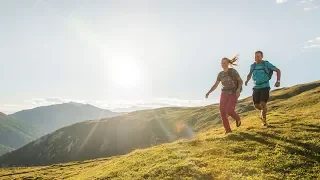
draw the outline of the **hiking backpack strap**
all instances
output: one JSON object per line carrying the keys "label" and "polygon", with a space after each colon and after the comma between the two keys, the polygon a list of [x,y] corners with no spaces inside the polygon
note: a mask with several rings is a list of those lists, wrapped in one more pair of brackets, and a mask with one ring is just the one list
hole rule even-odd
{"label": "hiking backpack strap", "polygon": [[[270,62],[266,61],[262,60],[264,61],[262,61],[263,69],[258,69],[260,70],[264,70],[264,71],[268,76],[269,78],[269,72],[266,70],[269,70],[267,65],[265,64]],[[253,73],[256,69],[257,71],[256,67],[256,63],[253,63],[251,66],[250,74],[251,73]]]}
{"label": "hiking backpack strap", "polygon": [[256,67],[256,63],[254,63],[251,65],[250,74],[252,74],[253,73]]}
{"label": "hiking backpack strap", "polygon": [[[267,63],[270,63],[267,61],[262,61],[263,69],[259,69],[259,70],[263,70],[268,77],[268,80],[261,83],[257,83],[256,85],[261,85],[267,83],[271,80],[272,76],[272,72],[271,71],[268,67]],[[256,64],[257,63],[255,63],[253,71],[257,69],[255,69]]]}
{"label": "hiking backpack strap", "polygon": [[266,64],[270,62],[266,61],[263,61],[264,69],[265,72],[269,78],[269,81],[272,77],[272,72],[271,74],[272,70],[270,69],[269,69],[268,65]]}
{"label": "hiking backpack strap", "polygon": [[[229,67],[228,74],[234,82],[236,86],[236,89],[233,90],[236,91],[237,87],[238,89],[239,83],[236,76],[235,77],[233,72],[237,70],[234,70],[236,69],[230,68]],[[240,87],[240,93],[242,91],[242,87]]]}

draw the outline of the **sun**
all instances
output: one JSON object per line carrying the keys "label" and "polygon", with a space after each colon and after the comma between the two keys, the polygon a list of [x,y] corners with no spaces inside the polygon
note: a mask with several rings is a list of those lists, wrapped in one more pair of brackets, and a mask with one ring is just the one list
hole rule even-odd
{"label": "sun", "polygon": [[113,83],[123,88],[132,88],[137,86],[140,80],[140,70],[134,59],[129,57],[124,56],[122,57],[117,57],[112,59],[111,62],[109,69],[111,71],[110,75]]}

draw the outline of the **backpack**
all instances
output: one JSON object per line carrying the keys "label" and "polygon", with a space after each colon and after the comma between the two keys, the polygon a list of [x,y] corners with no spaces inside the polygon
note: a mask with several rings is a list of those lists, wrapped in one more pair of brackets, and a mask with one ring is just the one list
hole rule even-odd
{"label": "backpack", "polygon": [[264,70],[264,71],[267,75],[268,76],[268,80],[264,82],[256,84],[256,85],[260,85],[268,82],[272,79],[273,73],[273,71],[267,67],[266,63],[269,63],[269,61],[262,61],[263,69],[255,69],[256,67],[256,63],[252,64],[252,68],[251,73],[252,73],[256,70]]}
{"label": "backpack", "polygon": [[[231,68],[228,70],[228,74],[234,82],[237,88],[239,84],[239,83],[236,76],[233,75],[232,70],[237,71],[235,69]],[[242,85],[240,88],[240,92],[242,92]]]}

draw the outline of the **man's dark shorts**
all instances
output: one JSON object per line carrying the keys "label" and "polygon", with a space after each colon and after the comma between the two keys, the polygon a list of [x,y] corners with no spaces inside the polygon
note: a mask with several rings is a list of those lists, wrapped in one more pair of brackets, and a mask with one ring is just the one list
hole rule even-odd
{"label": "man's dark shorts", "polygon": [[254,104],[261,104],[259,103],[263,102],[267,103],[269,99],[270,95],[270,87],[266,87],[266,88],[257,89],[253,89],[253,96],[252,94]]}

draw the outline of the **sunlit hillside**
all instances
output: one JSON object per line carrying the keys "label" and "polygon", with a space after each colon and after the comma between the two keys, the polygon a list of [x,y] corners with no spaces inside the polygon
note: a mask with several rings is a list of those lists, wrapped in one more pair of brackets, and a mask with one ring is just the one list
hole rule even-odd
{"label": "sunlit hillside", "polygon": [[[210,120],[215,120],[215,105],[201,108],[178,110],[174,109],[161,109],[154,111],[154,117],[162,111],[181,111],[180,118],[168,118],[168,122],[176,120],[184,120],[194,131],[201,130],[191,139],[181,140],[156,146],[146,149],[137,150],[125,155],[87,161],[70,162],[70,163],[28,168],[4,168],[0,170],[0,178],[7,179],[197,179],[201,180],[210,179],[320,179],[320,112],[320,81],[312,83],[273,91],[270,106],[269,121],[270,127],[266,129],[262,128],[257,113],[250,108],[250,99],[242,100],[239,111],[243,111],[243,124],[240,128],[236,128],[233,123],[233,133],[224,136],[222,127],[205,128],[210,126]],[[150,111],[143,111],[130,114],[140,115],[151,115]],[[187,119],[189,113],[199,113],[191,119]],[[208,122],[200,124],[198,118]]]}

